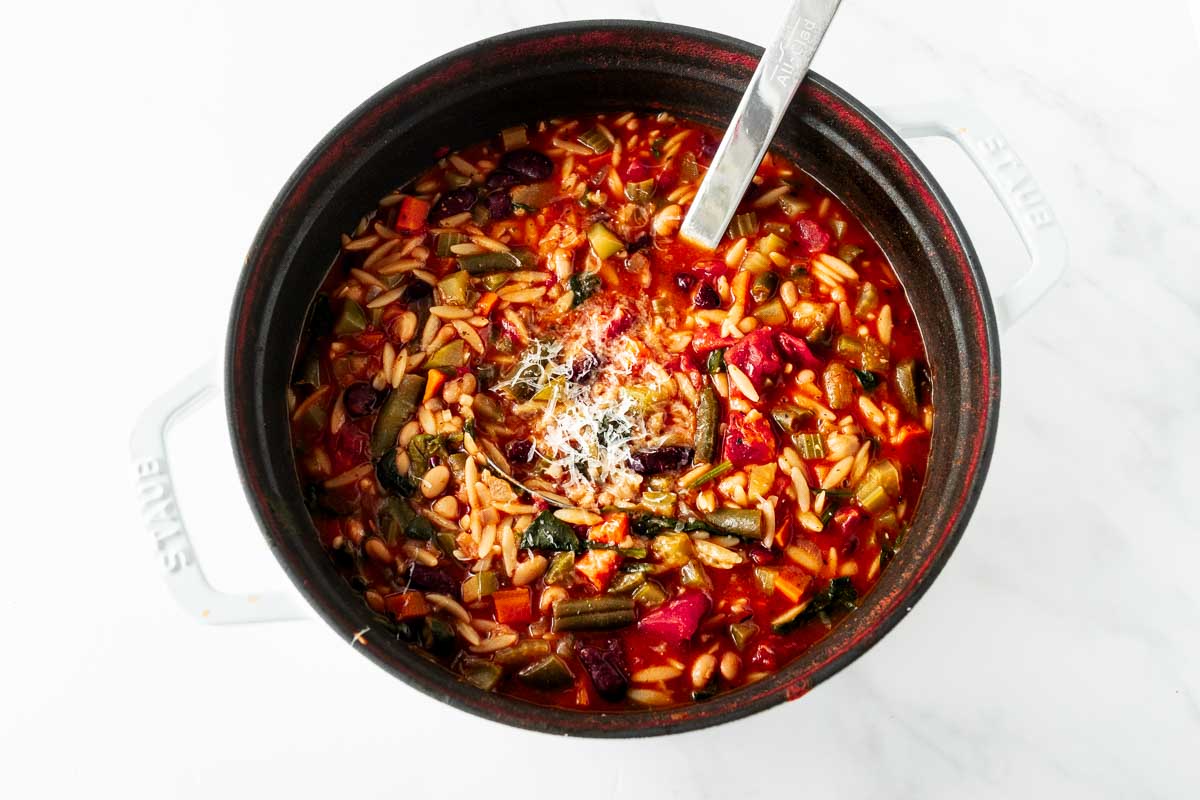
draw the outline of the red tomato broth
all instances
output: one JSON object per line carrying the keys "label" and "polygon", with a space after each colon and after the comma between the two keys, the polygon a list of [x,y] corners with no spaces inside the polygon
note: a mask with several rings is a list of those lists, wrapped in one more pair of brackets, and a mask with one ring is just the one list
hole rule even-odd
{"label": "red tomato broth", "polygon": [[[690,669],[698,655],[735,653],[740,667],[732,680],[714,671],[715,690],[725,692],[783,667],[828,632],[829,620],[817,617],[784,634],[772,633],[772,621],[798,604],[779,591],[767,594],[758,587],[755,568],[798,570],[783,546],[804,539],[819,549],[823,565],[804,590],[805,603],[834,577],[846,577],[861,599],[879,578],[880,564],[898,545],[918,498],[928,455],[928,427],[932,414],[926,390],[920,420],[900,411],[899,418],[912,432],[901,442],[889,436],[871,436],[872,463],[889,458],[901,468],[899,500],[887,510],[902,509],[894,531],[876,530],[874,517],[858,508],[847,487],[836,497],[826,495],[826,505],[867,518],[853,538],[842,535],[831,513],[820,530],[803,529],[797,519],[790,479],[779,468],[766,496],[779,498],[774,514],[779,526],[787,519],[790,541],[767,548],[747,543],[735,547],[745,560],[730,569],[705,569],[712,607],[693,637],[679,645],[662,642],[631,625],[613,630],[553,635],[538,598],[546,589],[540,576],[531,585],[533,623],[510,626],[522,639],[546,637],[573,674],[571,684],[558,689],[537,688],[522,681],[507,667],[494,690],[538,703],[590,710],[619,710],[638,706],[630,698],[603,699],[573,653],[571,643],[618,638],[622,643],[628,677],[643,668],[674,662],[682,665],[681,676],[653,687],[674,704],[692,701]],[[336,434],[330,421],[338,416],[337,396],[354,383],[377,381],[383,367],[385,342],[400,353],[395,328],[410,304],[398,301],[367,313],[362,332],[333,336],[315,319],[303,351],[317,362],[322,390],[297,383],[292,392],[293,430],[302,478],[312,489],[314,516],[321,539],[374,611],[386,617],[386,595],[413,590],[398,565],[413,562],[404,546],[414,545],[437,558],[436,568],[459,584],[468,578],[474,557],[461,560],[426,544],[400,539],[386,547],[395,560],[388,564],[363,554],[363,541],[381,536],[378,512],[390,495],[373,469],[343,486],[323,486],[371,462],[370,445],[376,415],[345,419]],[[831,246],[861,248],[853,262],[858,287],[869,281],[879,292],[877,308],[890,307],[893,322],[887,354],[888,367],[909,358],[922,365],[924,352],[916,322],[902,290],[878,246],[839,201],[793,166],[768,156],[740,211],[747,211],[762,187],[786,180],[792,183],[787,195],[806,209],[794,216],[777,204],[755,209],[760,233],[766,224],[788,225],[787,267],[772,263],[768,270],[790,276],[802,300],[819,296],[821,285],[804,266],[825,237],[817,256]],[[620,340],[623,326],[644,324],[645,307],[636,305],[638,298],[652,298],[674,318],[689,314],[693,289],[684,290],[679,275],[694,277],[693,285],[734,281],[739,270],[722,259],[733,239],[723,243],[717,255],[701,252],[671,236],[651,235],[651,243],[641,250],[653,264],[647,271],[622,268],[617,257],[599,260],[600,291],[559,320],[612,317],[605,330]],[[691,123],[635,116],[642,129],[659,128],[655,146],[640,145],[623,156],[618,174],[638,181],[657,175],[654,212],[670,204],[661,197],[676,188],[681,163],[689,153],[703,166],[711,154],[715,134]],[[571,220],[575,229],[612,221],[611,207],[626,204],[611,193],[603,215],[572,197],[559,197],[539,210],[518,208],[511,234],[535,232],[521,243],[531,247],[554,225]],[[503,311],[514,308],[502,299],[486,312],[486,352],[447,371],[451,382],[472,371],[472,364],[511,361],[525,337]],[[322,290],[335,307],[343,296],[379,297],[390,287],[366,284],[349,270],[372,273],[366,262],[374,249],[342,250]],[[555,124],[529,133],[528,149],[553,155],[553,171],[548,183],[561,185],[568,157],[593,177],[614,160],[611,150],[597,155],[565,154],[555,143]],[[643,342],[670,372],[684,372],[694,384],[706,385],[706,355],[689,346],[677,353],[656,353],[662,342]],[[535,435],[528,420],[513,412],[518,405],[500,396],[505,413],[503,432],[482,423],[479,429],[492,436],[500,449]],[[404,207],[403,238],[413,231],[412,203],[383,204],[343,245],[370,237],[374,222],[393,230]],[[787,373],[761,389],[755,409],[770,409],[795,400],[797,389],[791,378],[799,372],[786,363]],[[404,189],[406,199],[427,184],[433,187],[421,199],[436,205],[456,164],[444,161]],[[494,163],[505,150],[494,141],[471,146],[455,155],[470,164]],[[457,258],[429,253],[420,267],[437,279],[458,271]],[[486,661],[491,654],[472,657],[460,632],[455,651],[438,660],[460,670],[465,659]],[[822,364],[841,359],[832,348],[833,331],[808,343]],[[595,586],[576,572],[574,584],[563,588],[570,598],[602,596]],[[531,290],[545,285],[551,295],[560,283],[544,254],[533,269],[545,268],[544,279],[529,281]],[[737,649],[731,641],[728,625],[752,621],[759,629]],[[895,399],[894,381],[885,378],[868,395],[881,408]],[[492,602],[486,597],[466,606],[474,619],[495,622]],[[667,570],[653,577],[670,597],[681,590],[677,570]],[[670,157],[658,151],[663,142],[687,129],[694,131]],[[573,275],[595,266],[594,248],[587,260],[574,253]],[[406,619],[398,622],[399,635],[420,639],[416,623]],[[309,420],[302,412],[306,403],[325,410],[325,422]],[[516,463],[509,465],[518,481],[539,475]],[[789,439],[773,423],[769,428],[780,451]],[[587,184],[586,195],[612,187],[604,178]],[[791,316],[782,326],[760,326],[803,334]],[[729,402],[722,397],[720,420],[725,428],[730,420]],[[582,120],[572,132],[586,131],[604,116]],[[862,417],[856,406],[835,413],[840,417]],[[856,334],[866,323],[855,316],[853,330],[841,334]],[[842,330],[835,310],[827,328]],[[632,382],[647,368],[640,363],[629,376]],[[831,219],[840,222],[841,236],[829,229]],[[478,226],[487,233],[505,219]],[[428,237],[411,252],[433,247]],[[805,461],[809,486],[817,477]],[[702,328],[712,340],[719,326]],[[422,339],[420,326],[407,349]],[[729,296],[723,296],[718,310],[729,307]],[[500,588],[510,588],[501,568]],[[718,430],[716,464],[723,436]],[[691,467],[670,471],[677,478]],[[393,258],[378,258],[375,269]],[[581,540],[586,528],[575,527]],[[410,278],[403,286],[420,285]],[[427,503],[418,491],[418,505]],[[650,610],[637,606],[638,616]]]}

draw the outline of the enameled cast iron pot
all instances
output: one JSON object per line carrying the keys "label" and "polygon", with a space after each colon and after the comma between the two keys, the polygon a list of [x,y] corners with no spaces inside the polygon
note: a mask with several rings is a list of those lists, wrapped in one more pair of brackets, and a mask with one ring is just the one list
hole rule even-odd
{"label": "enameled cast iron pot", "polygon": [[[476,689],[390,635],[338,573],[322,548],[301,495],[284,400],[307,310],[339,246],[339,239],[382,195],[428,166],[437,147],[469,145],[517,122],[596,111],[665,110],[723,129],[763,51],[747,43],[696,29],[637,22],[585,22],[518,31],[464,47],[400,78],[361,105],[326,137],[295,172],[270,209],[249,252],[233,306],[227,344],[225,385],[233,447],[250,503],[272,550],[305,599],[346,641],[401,680],[460,709],[515,726],[565,734],[623,737],[691,730],[735,719],[804,694],[864,653],[902,618],[942,568],[967,524],[985,476],[996,430],[1000,373],[996,315],[975,253],[957,216],[936,184],[896,133],[846,93],[819,75],[810,75],[777,133],[775,146],[838,196],[875,236],[903,282],[922,331],[932,372],[936,416],[927,481],[910,532],[892,563],[860,607],[794,663],[756,684],[683,708],[598,715],[543,707]],[[211,593],[180,523],[167,536],[155,531],[165,568],[181,600],[211,621],[240,621],[295,616],[295,609],[283,595],[246,598]],[[1054,227],[1040,201],[1023,203],[990,174],[1001,201],[1030,218],[1016,220],[1027,240]],[[170,498],[169,472],[164,455],[139,461],[139,489],[163,483]],[[1012,301],[1015,314],[1053,280],[1025,280],[1026,303]],[[1040,232],[1027,230],[1043,212],[1049,220]],[[950,134],[929,121],[924,135]],[[175,417],[160,409],[159,427]],[[979,163],[988,154],[969,152]]]}

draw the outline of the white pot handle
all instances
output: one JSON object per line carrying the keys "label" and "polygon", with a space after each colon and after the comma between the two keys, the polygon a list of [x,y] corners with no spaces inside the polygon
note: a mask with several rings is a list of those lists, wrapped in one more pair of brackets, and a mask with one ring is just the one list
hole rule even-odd
{"label": "white pot handle", "polygon": [[141,415],[131,437],[131,450],[138,500],[145,525],[155,540],[165,580],[177,603],[196,620],[214,624],[261,622],[307,619],[312,615],[297,598],[281,592],[230,594],[215,590],[207,580],[199,564],[175,496],[165,440],[166,433],[175,424],[216,394],[219,382],[216,364],[210,361],[154,401]]}
{"label": "white pot handle", "polygon": [[966,154],[983,175],[1015,226],[1032,262],[1025,274],[1010,287],[994,297],[1000,329],[1006,329],[1040,300],[1062,276],[1067,263],[1067,245],[1061,226],[1033,177],[996,127],[984,114],[971,107],[955,104],[935,104],[876,108],[877,113],[904,138],[943,137],[955,142]]}

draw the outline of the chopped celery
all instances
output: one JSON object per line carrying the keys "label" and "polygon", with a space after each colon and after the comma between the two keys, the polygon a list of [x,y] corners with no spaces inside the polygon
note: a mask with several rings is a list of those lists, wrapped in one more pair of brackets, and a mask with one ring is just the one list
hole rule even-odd
{"label": "chopped celery", "polygon": [[789,218],[794,218],[805,212],[810,208],[810,204],[791,194],[785,194],[779,200],[780,207]]}
{"label": "chopped celery", "polygon": [[472,684],[485,691],[492,691],[498,684],[502,676],[502,668],[487,660],[475,658],[465,658],[461,663],[460,668],[465,679]]}
{"label": "chopped celery", "polygon": [[681,182],[690,182],[699,177],[699,166],[695,154],[690,152],[684,154],[680,161],[680,169],[679,176]]}
{"label": "chopped celery", "polygon": [[682,585],[691,588],[706,590],[710,589],[712,585],[703,564],[699,561],[694,559],[687,562],[684,566],[680,568],[679,580]]}
{"label": "chopped celery", "polygon": [[505,151],[515,150],[524,147],[528,144],[528,138],[526,126],[522,124],[502,129],[500,134],[503,146]]}
{"label": "chopped celery", "polygon": [[637,203],[645,203],[651,200],[654,193],[656,182],[654,178],[650,178],[642,181],[630,182],[625,183],[625,196],[631,201]]}
{"label": "chopped celery", "polygon": [[572,684],[574,677],[566,663],[556,655],[550,655],[524,668],[517,673],[518,678],[527,684],[535,688],[545,690],[562,689]]}
{"label": "chopped celery", "polygon": [[456,171],[448,171],[444,176],[447,184],[453,188],[458,188],[469,185],[471,181],[470,177],[462,175]]}
{"label": "chopped celery", "polygon": [[831,222],[831,227],[833,228],[835,239],[840,241],[848,227],[847,223],[844,220],[836,219]]}
{"label": "chopped celery", "polygon": [[674,513],[677,496],[674,492],[657,490],[651,490],[643,493],[642,498],[642,504],[646,509],[652,513],[666,516],[670,516]]}
{"label": "chopped celery", "polygon": [[744,213],[735,215],[728,231],[729,237],[734,240],[755,234],[758,230],[758,219],[754,211]]}
{"label": "chopped celery", "polygon": [[777,326],[786,324],[788,320],[788,314],[780,298],[776,297],[755,309],[752,315],[764,325],[773,326]]}
{"label": "chopped celery", "polygon": [[861,319],[865,318],[878,309],[880,302],[880,296],[878,291],[874,284],[869,281],[863,283],[859,289],[858,296],[855,304],[854,311],[855,316]]}
{"label": "chopped celery", "polygon": [[749,251],[744,257],[739,268],[740,270],[755,273],[762,273],[771,271],[772,264],[768,257],[756,251]]}
{"label": "chopped celery", "polygon": [[441,304],[448,305],[465,306],[468,302],[469,280],[471,275],[463,270],[451,273],[437,282],[437,288],[440,298]]}
{"label": "chopped celery", "polygon": [[916,375],[916,363],[914,359],[909,358],[903,360],[896,365],[893,376],[893,384],[896,390],[900,404],[904,411],[913,417],[917,417],[920,411],[918,399]]}
{"label": "chopped celery", "polygon": [[594,251],[601,260],[606,259],[625,248],[625,243],[601,222],[597,222],[588,229],[587,236]]}
{"label": "chopped celery", "polygon": [[669,569],[681,567],[689,561],[693,553],[693,549],[690,537],[685,533],[664,533],[654,538],[651,546],[654,557],[664,568]]}
{"label": "chopped celery", "polygon": [[650,581],[637,588],[633,594],[633,598],[638,605],[648,607],[653,607],[661,604],[667,599],[667,595],[664,589],[655,582]]}
{"label": "chopped celery", "polygon": [[484,287],[490,291],[495,291],[510,280],[510,276],[501,271],[483,276],[482,281]]}
{"label": "chopped celery", "polygon": [[784,223],[776,222],[767,222],[762,225],[763,230],[775,235],[780,238],[786,241],[790,238],[791,232],[790,226]]}
{"label": "chopped celery", "polygon": [[753,622],[747,622],[735,623],[730,625],[730,634],[736,649],[742,651],[750,640],[758,631],[758,626]]}
{"label": "chopped celery", "polygon": [[856,258],[864,252],[864,248],[849,244],[843,244],[838,248],[837,255],[840,259],[848,264],[853,262]]}
{"label": "chopped celery", "polygon": [[768,254],[781,251],[786,248],[788,242],[786,236],[781,236],[772,231],[765,236],[760,238],[755,248],[759,253]]}
{"label": "chopped celery", "polygon": [[788,404],[784,404],[775,407],[771,412],[771,416],[774,421],[784,433],[790,435],[796,433],[815,416],[814,412],[808,409],[802,409],[796,406]]}
{"label": "chopped celery", "polygon": [[770,596],[774,591],[774,582],[776,571],[767,567],[755,566],[754,571],[755,581],[761,593]]}
{"label": "chopped celery", "polygon": [[807,459],[811,459],[824,458],[826,454],[824,443],[820,435],[815,433],[806,433],[793,436],[793,441],[802,458]]}
{"label": "chopped celery", "polygon": [[338,336],[361,332],[366,328],[366,316],[362,306],[352,299],[347,298],[344,302],[341,313],[334,324],[333,333]]}
{"label": "chopped celery", "polygon": [[750,295],[757,302],[761,303],[765,302],[774,295],[778,286],[778,276],[773,272],[764,272],[755,276],[750,289]]}
{"label": "chopped celery", "polygon": [[544,580],[547,585],[568,585],[573,578],[575,558],[574,553],[570,551],[562,551],[553,556],[545,574]]}
{"label": "chopped celery", "polygon": [[454,254],[451,249],[454,245],[463,243],[468,241],[466,234],[456,231],[452,231],[444,233],[438,233],[435,237],[435,252],[438,257],[450,257]]}
{"label": "chopped celery", "polygon": [[862,342],[853,337],[845,335],[840,335],[835,342],[835,349],[837,354],[845,357],[852,358],[861,354],[863,349]]}
{"label": "chopped celery", "polygon": [[595,154],[599,155],[607,152],[613,147],[613,138],[598,126],[590,129],[577,137],[577,141],[592,150]]}
{"label": "chopped celery", "polygon": [[493,570],[486,570],[470,576],[461,585],[461,596],[465,603],[472,603],[497,591],[499,587],[498,574]]}
{"label": "chopped celery", "polygon": [[640,587],[645,584],[646,580],[645,572],[628,572],[620,573],[614,577],[609,586],[608,591],[613,594],[630,594]]}
{"label": "chopped celery", "polygon": [[423,367],[429,369],[447,369],[452,370],[457,368],[463,364],[466,353],[465,344],[462,339],[456,339],[439,349],[424,363]]}
{"label": "chopped celery", "polygon": [[636,618],[633,598],[607,596],[562,600],[554,604],[552,627],[553,632],[580,630],[601,630],[622,627],[632,624]]}

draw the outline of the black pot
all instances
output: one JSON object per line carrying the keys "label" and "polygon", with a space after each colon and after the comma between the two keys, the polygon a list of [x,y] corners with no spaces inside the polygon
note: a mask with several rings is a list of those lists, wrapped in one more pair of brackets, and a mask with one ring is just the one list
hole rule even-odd
{"label": "black pot", "polygon": [[532,28],[479,42],[438,59],[393,82],[344,119],[301,164],[269,210],[249,253],[234,302],[228,337],[226,391],[233,445],[248,496],[270,548],[308,601],[347,641],[371,627],[353,646],[408,684],[466,711],[516,726],[564,734],[623,737],[691,730],[732,720],[802,695],[858,657],[901,619],[938,573],[961,536],[982,485],[993,445],[999,401],[999,356],[996,321],[982,272],[962,225],[937,185],[904,143],[864,106],[818,74],[810,75],[776,135],[775,146],[839,197],[875,236],[903,283],[925,339],[937,411],[927,481],[905,543],[861,607],[788,667],[757,683],[685,708],[595,714],[544,707],[479,690],[419,655],[380,626],[358,595],[336,572],[305,509],[292,448],[284,399],[307,310],[338,248],[340,237],[385,193],[426,166],[439,146],[461,147],[518,122],[574,113],[663,109],[723,129],[763,51],[747,43],[697,29],[640,22],[588,22]]}

